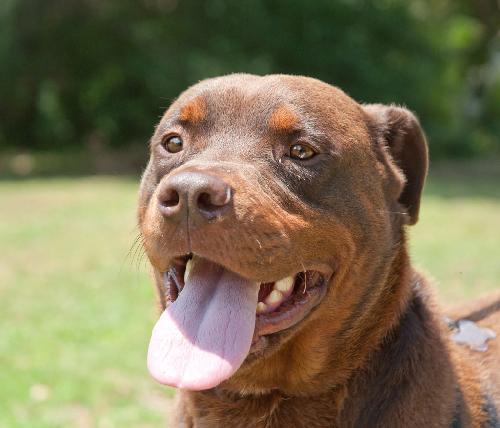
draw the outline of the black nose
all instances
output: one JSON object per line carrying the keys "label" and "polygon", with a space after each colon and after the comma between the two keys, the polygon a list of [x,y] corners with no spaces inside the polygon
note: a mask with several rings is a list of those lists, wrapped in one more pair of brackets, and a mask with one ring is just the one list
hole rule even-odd
{"label": "black nose", "polygon": [[224,181],[215,175],[198,172],[189,172],[185,171],[173,175],[163,182],[158,194],[159,208],[164,217],[173,219],[189,213],[190,218],[205,220],[210,220],[223,214],[224,208],[230,203],[232,195],[232,188]]}

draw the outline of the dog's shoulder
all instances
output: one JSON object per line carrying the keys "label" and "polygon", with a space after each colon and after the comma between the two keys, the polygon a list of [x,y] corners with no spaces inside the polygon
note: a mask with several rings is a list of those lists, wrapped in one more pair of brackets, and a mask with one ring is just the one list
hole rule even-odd
{"label": "dog's shoulder", "polygon": [[450,319],[457,321],[462,320],[472,322],[482,331],[491,332],[490,337],[482,351],[473,350],[466,346],[463,346],[463,351],[468,357],[477,362],[477,365],[483,369],[484,383],[486,386],[490,401],[495,404],[496,408],[500,408],[500,292],[493,292],[473,301],[448,309],[447,314]]}

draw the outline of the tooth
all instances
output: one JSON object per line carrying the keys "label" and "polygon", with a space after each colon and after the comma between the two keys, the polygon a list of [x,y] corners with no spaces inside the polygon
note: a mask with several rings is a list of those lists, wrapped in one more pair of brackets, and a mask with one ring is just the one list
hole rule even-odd
{"label": "tooth", "polygon": [[257,305],[256,313],[259,314],[264,313],[267,309],[267,305],[265,303],[261,302],[260,301]]}
{"label": "tooth", "polygon": [[283,298],[283,294],[279,291],[277,290],[273,290],[267,297],[265,300],[265,303],[270,306],[273,305],[273,306],[278,305],[282,302]]}
{"label": "tooth", "polygon": [[192,268],[192,259],[189,259],[186,264],[184,276],[184,282],[186,283],[187,280],[189,276],[190,272]]}
{"label": "tooth", "polygon": [[294,284],[294,278],[290,276],[282,279],[276,282],[275,283],[273,288],[283,293],[284,294],[286,294],[291,291],[292,288]]}

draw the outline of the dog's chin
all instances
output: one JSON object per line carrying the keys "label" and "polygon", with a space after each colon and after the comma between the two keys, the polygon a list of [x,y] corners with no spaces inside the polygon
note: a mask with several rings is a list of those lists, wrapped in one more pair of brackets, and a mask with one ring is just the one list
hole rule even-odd
{"label": "dog's chin", "polygon": [[[320,303],[326,294],[327,286],[332,275],[332,270],[322,268],[322,270],[309,270],[304,268],[300,272],[277,281],[261,282],[256,309],[256,320],[252,343],[249,353],[243,366],[247,365],[254,361],[279,348],[279,346],[291,338],[309,316]],[[182,292],[191,267],[192,253],[173,258],[167,271],[162,274],[162,289],[167,307],[176,300]]]}

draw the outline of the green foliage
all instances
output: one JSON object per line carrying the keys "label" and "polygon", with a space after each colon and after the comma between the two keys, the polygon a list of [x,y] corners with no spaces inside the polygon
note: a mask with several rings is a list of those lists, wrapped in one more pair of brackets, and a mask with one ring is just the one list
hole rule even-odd
{"label": "green foliage", "polygon": [[[500,67],[494,29],[500,20],[480,14],[464,1],[440,0],[319,0],[315,1],[257,0],[110,0],[101,2],[69,0],[8,0],[0,6],[0,146],[27,149],[69,148],[79,146],[116,147],[145,143],[162,111],[181,90],[202,78],[233,72],[306,74],[337,85],[361,102],[402,103],[418,113],[430,137],[434,155],[468,155],[500,151]],[[498,11],[492,1],[492,13]]]}

